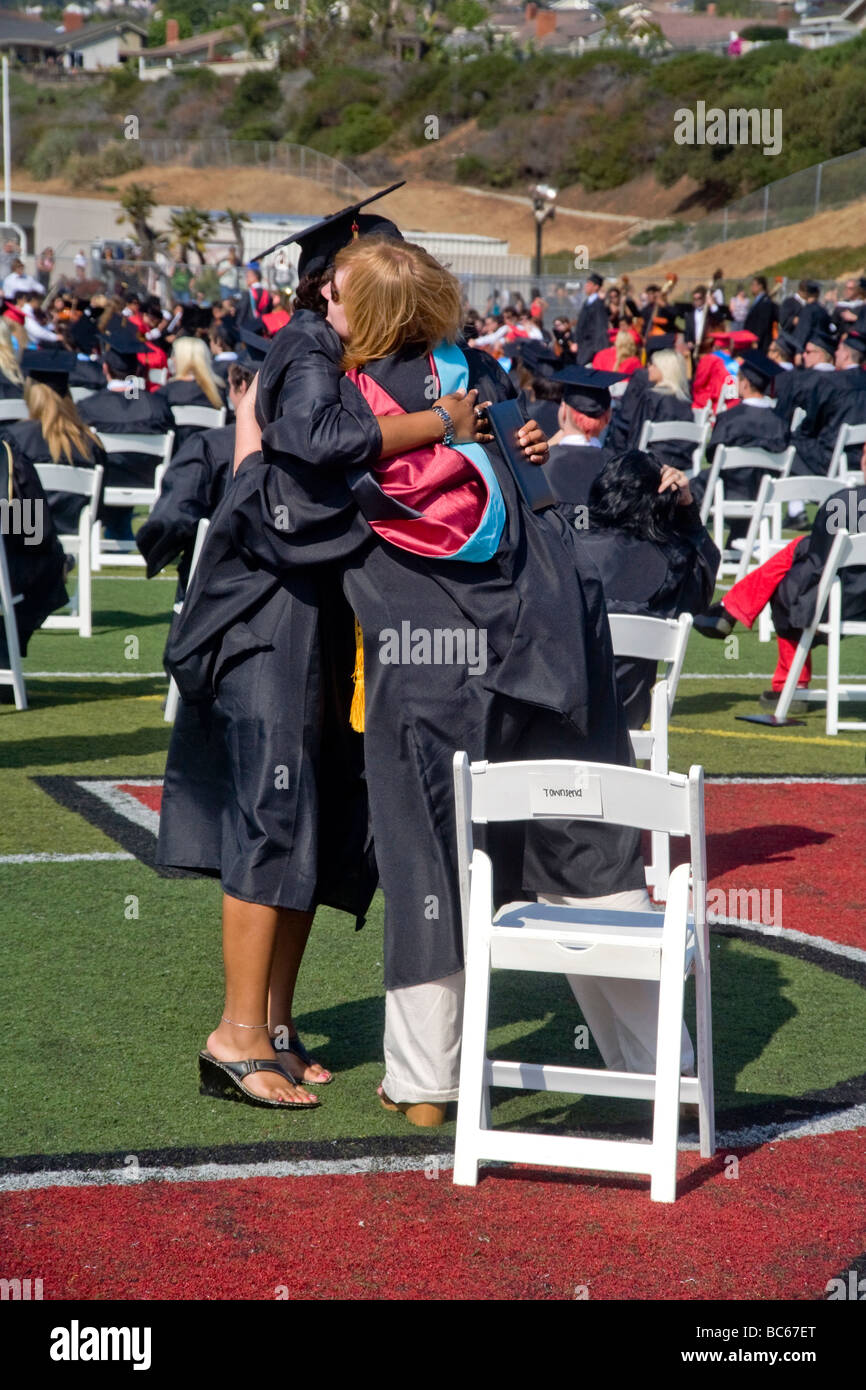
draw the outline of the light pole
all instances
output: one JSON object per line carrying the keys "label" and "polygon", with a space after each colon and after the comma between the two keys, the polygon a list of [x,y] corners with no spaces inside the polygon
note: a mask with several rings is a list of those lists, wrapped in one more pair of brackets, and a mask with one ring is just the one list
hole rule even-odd
{"label": "light pole", "polygon": [[535,277],[540,279],[542,272],[542,231],[544,222],[555,217],[555,204],[558,194],[558,190],[550,185],[538,184],[530,189],[536,227],[535,254]]}

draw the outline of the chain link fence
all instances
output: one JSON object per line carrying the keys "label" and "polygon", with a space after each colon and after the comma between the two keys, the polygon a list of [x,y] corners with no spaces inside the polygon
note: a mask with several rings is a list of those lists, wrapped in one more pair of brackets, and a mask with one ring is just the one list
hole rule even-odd
{"label": "chain link fence", "polygon": [[260,141],[236,141],[228,138],[212,137],[198,142],[172,139],[143,139],[136,142],[136,149],[140,152],[145,165],[178,165],[201,169],[213,167],[257,167],[320,183],[339,193],[361,197],[370,190],[363,180],[344,164],[318,151],[297,144]]}

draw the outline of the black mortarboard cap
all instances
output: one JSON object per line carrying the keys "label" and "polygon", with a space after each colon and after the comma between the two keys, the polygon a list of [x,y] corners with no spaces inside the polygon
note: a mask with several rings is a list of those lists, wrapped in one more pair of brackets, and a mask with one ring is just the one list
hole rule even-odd
{"label": "black mortarboard cap", "polygon": [[787,330],[780,329],[776,341],[778,346],[784,351],[786,355],[792,359],[800,353],[801,349],[794,335]]}
{"label": "black mortarboard cap", "polygon": [[246,358],[249,364],[257,367],[264,361],[273,340],[262,336],[248,329],[240,328],[239,336],[246,348]]}
{"label": "black mortarboard cap", "polygon": [[817,329],[808,334],[807,343],[811,342],[832,356],[835,352],[838,342],[838,336],[834,333],[828,330]]}
{"label": "black mortarboard cap", "polygon": [[134,331],[122,325],[106,333],[99,333],[98,336],[104,345],[103,352],[104,359],[112,370],[138,374],[139,363],[138,357],[146,348]]}
{"label": "black mortarboard cap", "polygon": [[402,240],[402,235],[394,223],[378,215],[360,213],[360,209],[403,186],[406,180],[401,180],[317,222],[297,233],[291,234],[260,255],[261,260],[286,245],[297,243],[300,247],[298,270],[299,278],[307,274],[316,274],[326,269],[338,252],[351,242],[355,225],[361,237],[375,233]]}
{"label": "black mortarboard cap", "polygon": [[754,350],[748,350],[739,354],[740,370],[747,380],[760,390],[765,390],[777,375],[781,375],[784,369],[761,352]]}
{"label": "black mortarboard cap", "polygon": [[67,351],[50,348],[27,348],[22,354],[20,362],[23,375],[52,387],[58,395],[65,396],[67,392],[69,375],[76,365],[76,355]]}
{"label": "black mortarboard cap", "polygon": [[649,336],[646,340],[645,347],[647,358],[657,351],[668,350],[674,350],[676,345],[676,334],[672,333],[659,333]]}
{"label": "black mortarboard cap", "polygon": [[819,282],[812,280],[808,280],[805,284],[805,292],[810,295],[819,295],[821,291],[821,286]]}
{"label": "black mortarboard cap", "polygon": [[623,379],[624,374],[599,370],[574,365],[570,365],[557,374],[555,379],[563,385],[563,398],[570,407],[591,418],[598,418],[608,411],[611,405],[610,386]]}
{"label": "black mortarboard cap", "polygon": [[592,272],[587,277],[587,284],[593,284],[600,288],[604,282],[603,276],[596,272]]}
{"label": "black mortarboard cap", "polygon": [[844,333],[844,340],[859,353],[866,353],[866,333],[855,328],[851,328]]}

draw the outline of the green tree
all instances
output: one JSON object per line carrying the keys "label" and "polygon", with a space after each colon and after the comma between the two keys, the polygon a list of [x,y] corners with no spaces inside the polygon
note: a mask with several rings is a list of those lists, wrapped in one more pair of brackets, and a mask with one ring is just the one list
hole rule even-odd
{"label": "green tree", "polygon": [[265,32],[261,15],[242,5],[235,5],[229,13],[229,24],[235,28],[243,39],[247,53],[253,58],[260,58],[264,55],[265,47]]}
{"label": "green tree", "polygon": [[232,230],[238,255],[242,261],[244,257],[243,234],[243,225],[249,223],[250,219],[247,214],[241,211],[227,207],[217,220],[221,223],[229,224]]}
{"label": "green tree", "polygon": [[157,206],[153,185],[132,183],[121,192],[120,203],[123,212],[116,220],[118,224],[129,223],[133,229],[136,239],[142,250],[143,260],[152,260],[157,246],[163,239],[151,226],[148,220]]}
{"label": "green tree", "polygon": [[198,255],[200,264],[204,265],[207,234],[212,225],[210,214],[202,209],[190,206],[173,213],[169,216],[172,241],[177,250],[178,258],[182,264],[188,264],[190,251],[194,251]]}

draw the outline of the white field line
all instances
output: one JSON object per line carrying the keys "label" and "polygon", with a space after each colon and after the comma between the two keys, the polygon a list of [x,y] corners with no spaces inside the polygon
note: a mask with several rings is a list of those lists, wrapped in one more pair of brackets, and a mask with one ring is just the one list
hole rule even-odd
{"label": "white field line", "polygon": [[127,680],[160,679],[168,681],[164,670],[146,672],[88,671],[52,671],[24,672],[25,682],[29,680],[52,679],[110,679]]}
{"label": "white field line", "polygon": [[[350,1176],[384,1172],[394,1173],[430,1170],[435,1174],[453,1169],[453,1156],[449,1153],[414,1157],[393,1155],[344,1160],[323,1160],[271,1161],[234,1164],[207,1163],[182,1167],[148,1167],[126,1166],[122,1168],[47,1170],[30,1173],[0,1174],[0,1192],[16,1192],[61,1187],[118,1186],[131,1187],[143,1182],[206,1182],[240,1180],[251,1178],[277,1178]],[[717,1155],[726,1149],[791,1139],[799,1139],[866,1128],[866,1105],[859,1105],[807,1120],[751,1125],[717,1134]],[[698,1151],[698,1140],[681,1140],[680,1149],[687,1151]]]}
{"label": "white field line", "polygon": [[125,852],[107,852],[73,853],[67,854],[47,852],[34,852],[34,853],[0,856],[0,864],[59,863],[65,863],[95,861],[101,862],[130,861],[136,859],[133,854]]}
{"label": "white field line", "polygon": [[[155,836],[159,834],[159,813],[143,804],[129,792],[124,791],[112,782],[106,782],[76,779],[79,786],[101,800],[113,810],[128,820],[150,831]],[[162,785],[162,777],[130,779],[124,785],[142,787],[153,787]]]}

